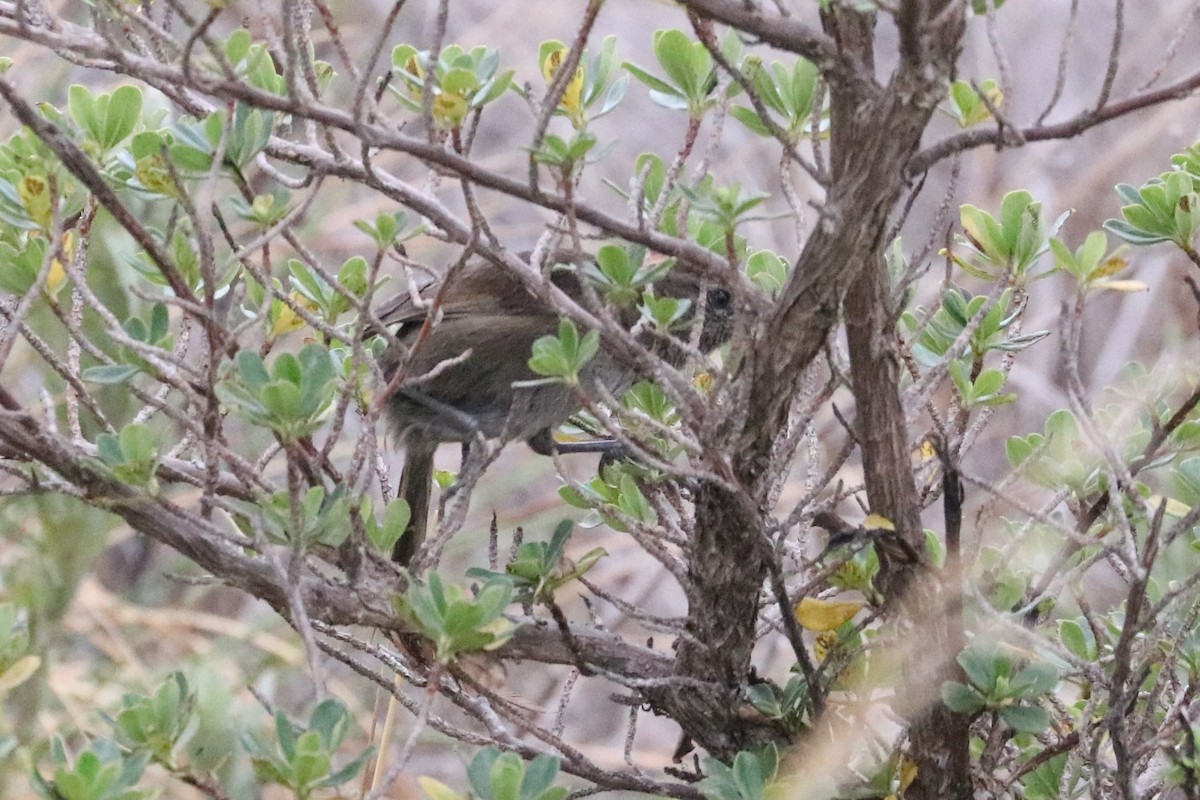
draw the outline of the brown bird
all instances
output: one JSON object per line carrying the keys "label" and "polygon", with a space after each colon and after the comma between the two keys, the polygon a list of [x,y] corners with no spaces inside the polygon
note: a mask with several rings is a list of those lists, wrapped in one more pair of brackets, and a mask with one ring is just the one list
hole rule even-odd
{"label": "brown bird", "polygon": [[[408,292],[397,297],[380,309],[378,316],[399,342],[388,347],[381,360],[382,372],[390,381],[402,366],[406,375],[387,402],[390,422],[407,449],[399,490],[412,510],[408,528],[395,547],[392,558],[407,565],[425,536],[429,514],[434,452],[441,442],[468,442],[478,435],[525,440],[537,453],[613,451],[615,443],[606,440],[565,445],[555,444],[550,433],[582,407],[579,390],[560,382],[542,382],[529,387],[520,384],[540,378],[528,366],[534,341],[557,332],[560,316],[530,292],[511,273],[481,259],[455,271],[448,286],[435,281],[419,289],[423,304],[416,303]],[[636,372],[607,353],[602,341],[600,352],[581,369],[580,382],[584,393],[600,384],[617,396],[635,381]],[[731,327],[731,295],[725,288],[711,288],[705,294],[704,328],[698,340],[703,351],[711,350],[729,338]],[[578,302],[582,297],[583,266],[591,260],[585,255],[560,251],[552,254],[552,283]],[[694,305],[702,284],[677,267],[654,282],[657,296],[690,299]],[[429,313],[427,304],[442,291],[437,319],[422,340],[421,332]],[[683,348],[662,345],[661,339],[653,348],[674,364],[683,361]],[[639,316],[633,305],[616,313],[622,324],[631,327]]]}

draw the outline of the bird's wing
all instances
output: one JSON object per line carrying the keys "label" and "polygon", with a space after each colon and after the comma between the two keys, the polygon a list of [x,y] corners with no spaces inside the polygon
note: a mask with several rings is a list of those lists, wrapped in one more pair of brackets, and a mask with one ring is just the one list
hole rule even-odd
{"label": "bird's wing", "polygon": [[[530,293],[517,277],[486,262],[479,261],[468,265],[451,276],[452,283],[443,294],[439,308],[441,318],[450,318],[468,315],[540,315],[549,312],[544,304]],[[399,337],[402,330],[422,324],[442,285],[442,280],[434,280],[423,285],[417,290],[422,302],[415,302],[411,292],[406,291],[392,298],[381,306],[377,313],[381,321]],[[580,275],[570,270],[557,269],[550,275],[553,283],[571,295],[578,297]],[[579,263],[581,259],[577,254],[570,256],[555,252],[556,263]],[[528,254],[521,254],[521,258],[528,258]]]}

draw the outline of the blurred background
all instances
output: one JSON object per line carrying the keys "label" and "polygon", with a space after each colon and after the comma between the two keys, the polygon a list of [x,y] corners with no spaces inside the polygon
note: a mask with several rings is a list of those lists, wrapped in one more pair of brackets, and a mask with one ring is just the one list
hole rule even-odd
{"label": "blurred background", "polygon": [[[260,721],[264,712],[242,688],[250,685],[285,708],[302,711],[312,699],[300,646],[292,632],[263,604],[195,580],[195,570],[180,557],[133,535],[112,517],[59,497],[0,498],[0,597],[38,608],[36,633],[51,665],[38,682],[7,698],[0,727],[52,730],[99,727],[94,708],[113,709],[124,685],[151,685],[169,668],[185,667],[204,698],[196,766],[241,771],[244,786],[250,786],[246,764],[221,761],[230,746],[230,720]],[[1121,209],[1113,185],[1141,182],[1169,168],[1169,157],[1199,139],[1200,100],[1159,105],[1070,139],[1001,150],[982,148],[964,154],[952,194],[950,162],[935,166],[901,231],[906,255],[933,246],[930,271],[917,290],[920,303],[935,301],[946,265],[938,255],[961,202],[996,211],[1005,192],[1024,187],[1042,202],[1048,219],[1072,210],[1060,234],[1073,247]],[[1090,300],[1080,364],[1083,380],[1098,403],[1117,387],[1128,401],[1149,387],[1121,382],[1122,369],[1134,359],[1169,375],[1196,361],[1196,302],[1181,280],[1191,267],[1177,251],[1162,247],[1135,250],[1130,275],[1149,285],[1145,294],[1103,293]],[[998,80],[1005,89],[1003,111],[1022,128],[1034,123],[1053,97],[1072,0],[1008,0],[996,15],[991,35],[982,17],[970,21],[960,77]],[[554,464],[513,443],[484,477],[472,501],[469,522],[452,544],[445,570],[453,575],[486,562],[487,531],[494,515],[504,543],[519,526],[528,538],[546,539],[559,520],[583,515],[559,502]],[[572,41],[584,3],[519,0],[457,0],[451,3],[447,43],[499,47],[502,67],[543,92],[537,46],[546,39]],[[1143,0],[1128,4],[1113,98],[1165,85],[1198,68],[1197,1]],[[593,128],[613,148],[589,171],[580,194],[617,214],[625,203],[605,182],[626,188],[636,155],[654,151],[669,162],[682,143],[685,118],[655,106],[635,81],[622,104]],[[1011,379],[1020,401],[997,412],[972,452],[965,469],[992,481],[1006,473],[1005,437],[1041,429],[1048,412],[1066,405],[1057,332],[1021,355]],[[681,591],[629,538],[599,528],[578,532],[571,543],[580,552],[601,545],[610,553],[589,576],[617,596],[662,617],[678,616],[686,610]],[[1060,100],[1045,121],[1060,122],[1095,105],[1114,38],[1114,12],[1111,0],[1079,0]],[[779,150],[729,117],[718,132],[707,122],[698,146],[719,183],[740,182],[745,190],[771,193],[770,211],[781,212]],[[327,266],[369,251],[370,242],[352,226],[388,204],[356,186],[328,183],[300,231]],[[608,701],[616,686],[589,679],[576,684],[567,709],[565,738],[604,766],[619,768],[626,758],[629,709]],[[79,68],[32,44],[0,39],[0,55],[15,60],[8,77],[30,98],[62,106],[72,82],[107,89],[121,82],[109,74]],[[688,28],[684,14],[668,2],[609,0],[599,17],[592,48],[607,34],[618,36],[617,56],[656,72],[650,41],[656,28]],[[489,168],[523,177],[535,117],[514,94],[485,112],[472,157]],[[497,678],[510,698],[553,719],[568,669],[514,666]],[[506,245],[517,251],[532,245],[552,216],[491,193],[480,192],[481,207]],[[361,57],[390,5],[379,0],[331,0],[330,5],[353,55]],[[112,277],[106,299],[118,308],[127,303],[129,243],[111,224],[101,228],[94,274]],[[642,712],[632,744],[633,760],[650,770],[668,765],[677,743],[678,727]],[[470,750],[427,732],[411,768],[458,785]],[[1024,330],[1054,329],[1075,286],[1061,275],[1036,285]],[[433,0],[408,0],[389,43],[428,47],[437,5]],[[18,348],[0,376],[24,401],[37,402],[47,377],[34,353]],[[350,673],[338,674],[330,688],[356,711],[366,739],[379,702],[376,691]],[[796,221],[774,218],[745,228],[753,246],[796,258]],[[608,603],[565,605],[573,619],[592,614],[607,627],[642,641],[653,634],[631,625]],[[453,261],[456,251],[424,236],[409,243],[410,256],[436,268]],[[19,764],[0,760],[0,798],[28,797]],[[420,186],[427,179],[418,163],[386,153],[377,163]],[[225,15],[256,27],[275,4],[238,2]],[[829,412],[816,421],[822,447],[839,446],[845,434]],[[786,654],[763,648],[760,673],[777,679],[788,664]],[[881,74],[889,70],[894,34],[885,22],[879,31]],[[594,456],[562,459],[573,478],[586,478],[595,468]],[[940,114],[927,133],[927,145],[955,132],[954,120]],[[52,10],[83,25],[85,4],[50,1]],[[804,494],[802,473],[779,500],[782,515]],[[447,181],[435,185],[438,196],[453,209],[460,205],[458,187]],[[438,455],[440,468],[458,469],[459,448],[447,446]],[[820,199],[796,169],[792,177],[801,201]],[[814,2],[792,0],[796,15],[817,25]],[[317,23],[318,56],[340,66]],[[0,111],[0,133],[7,137],[16,124]],[[419,796],[413,781],[403,782],[396,796]],[[852,461],[842,477],[852,486],[858,466]],[[749,44],[767,59],[792,60]],[[393,454],[392,475],[398,477],[403,456]],[[835,398],[843,409],[853,405],[844,391]]]}

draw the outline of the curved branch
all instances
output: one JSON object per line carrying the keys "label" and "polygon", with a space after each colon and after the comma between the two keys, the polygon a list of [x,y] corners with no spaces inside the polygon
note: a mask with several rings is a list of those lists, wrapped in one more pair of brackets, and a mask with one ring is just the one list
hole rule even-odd
{"label": "curved branch", "polygon": [[[226,582],[270,604],[279,613],[287,618],[289,606],[286,587],[280,586],[275,572],[264,560],[253,558],[228,541],[226,534],[209,522],[160,494],[156,496],[117,481],[100,468],[98,460],[40,425],[7,391],[0,386],[0,444],[12,455],[44,465],[84,491],[88,503],[121,516],[132,528],[176,550]],[[652,649],[629,643],[619,636],[590,628],[571,626],[572,644],[570,648],[558,628],[541,620],[525,619],[511,640],[495,652],[499,658],[576,666],[582,656],[587,665],[616,678],[647,679],[666,678],[672,674],[673,659]],[[388,561],[364,559],[363,572],[352,583],[329,579],[310,569],[302,576],[299,590],[310,616],[332,625],[368,625],[391,631],[407,630],[394,614],[387,599],[398,590],[400,578]]]}
{"label": "curved branch", "polygon": [[840,51],[834,40],[827,35],[793,19],[777,15],[765,16],[758,6],[738,0],[680,0],[680,4],[697,15],[723,23],[751,35],[776,48],[803,56],[817,66],[828,82],[837,84],[854,83],[861,90],[868,85],[877,86],[870,70],[860,61]]}
{"label": "curved branch", "polygon": [[[1073,138],[1096,126],[1160,104],[1187,98],[1200,89],[1200,71],[1159,90],[1143,92],[1095,110],[1084,112],[1065,122],[1051,125],[1037,125],[1017,132],[1022,142],[1029,142]],[[990,144],[1000,147],[1007,143],[1014,134],[997,128],[966,131],[949,137],[917,153],[909,162],[907,173],[910,177],[921,174],[943,159],[967,150]]]}

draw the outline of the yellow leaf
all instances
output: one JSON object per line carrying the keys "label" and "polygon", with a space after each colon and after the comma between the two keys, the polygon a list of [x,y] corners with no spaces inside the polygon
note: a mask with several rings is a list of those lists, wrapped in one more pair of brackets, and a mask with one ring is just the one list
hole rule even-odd
{"label": "yellow leaf", "polygon": [[998,87],[992,86],[985,89],[981,97],[989,101],[985,104],[982,99],[970,115],[963,122],[964,126],[969,127],[985,121],[992,117],[991,108],[1001,109],[1004,102],[1004,94]]}
{"label": "yellow leaf", "polygon": [[48,232],[52,223],[52,206],[49,183],[45,177],[38,175],[29,175],[21,178],[16,187],[18,195],[29,214],[31,219]]}
{"label": "yellow leaf", "polygon": [[901,756],[899,766],[899,772],[900,782],[899,791],[902,796],[908,787],[914,782],[918,774],[918,766],[913,760],[905,756]]}
{"label": "yellow leaf", "polygon": [[140,183],[149,191],[175,198],[179,196],[178,188],[162,155],[155,153],[151,153],[142,157],[136,162],[135,171],[136,176]]}
{"label": "yellow leaf", "polygon": [[[963,227],[966,238],[973,244],[982,249],[981,242],[988,237],[986,232],[981,225],[981,219],[976,209],[968,206],[964,206],[960,212],[960,223]],[[962,262],[952,254],[952,258],[957,262],[961,264]],[[970,207],[971,211],[966,210]]]}
{"label": "yellow leaf", "polygon": [[429,776],[420,776],[417,780],[420,787],[431,800],[464,800],[463,795],[459,794],[445,784]]}
{"label": "yellow leaf", "polygon": [[833,631],[852,618],[866,605],[862,602],[854,601],[829,601],[816,598],[806,597],[795,607],[795,616],[801,626],[811,631],[820,632]]}
{"label": "yellow leaf", "polygon": [[865,519],[862,526],[867,530],[879,530],[896,531],[894,523],[884,516],[877,514],[870,514]]}
{"label": "yellow leaf", "polygon": [[68,230],[63,233],[61,241],[63,253],[68,260],[72,259],[74,256],[76,240],[75,234],[73,230]]}
{"label": "yellow leaf", "polygon": [[16,662],[0,675],[0,696],[23,683],[35,673],[40,666],[40,657],[33,655],[27,655]]}
{"label": "yellow leaf", "polygon": [[1125,246],[1121,246],[1098,265],[1097,269],[1092,272],[1090,277],[1094,279],[1106,278],[1121,272],[1129,266],[1129,260],[1121,255],[1129,248]]}
{"label": "yellow leaf", "polygon": [[[64,264],[56,257],[51,263],[46,282],[46,292],[52,296],[56,296],[65,282],[67,277]],[[74,257],[75,239],[73,231],[66,231],[62,238],[62,252],[64,257],[69,260]]]}
{"label": "yellow leaf", "polygon": [[47,276],[46,287],[46,292],[52,296],[56,296],[59,290],[66,281],[66,274],[65,269],[62,263],[59,259],[53,259]]}
{"label": "yellow leaf", "polygon": [[924,440],[919,448],[920,455],[923,461],[929,461],[936,457],[936,450],[933,445],[929,440]]}
{"label": "yellow leaf", "polygon": [[565,47],[560,47],[548,53],[541,66],[543,76],[547,84],[551,83],[555,74],[563,61],[569,50]]}
{"label": "yellow leaf", "polygon": [[[414,78],[418,81],[424,82],[425,72],[420,63],[418,56],[414,54],[406,61],[403,71]],[[422,87],[406,80],[402,82],[406,93],[411,97],[417,100],[421,99],[423,95]]]}
{"label": "yellow leaf", "polygon": [[581,68],[577,68],[574,75],[566,86],[561,103],[574,120],[580,116],[582,108],[582,94],[584,82],[584,75]]}
{"label": "yellow leaf", "polygon": [[[577,127],[582,127],[582,94],[584,83],[584,74],[582,68],[577,68],[573,76],[566,86],[560,103]],[[543,76],[548,84],[554,80],[555,75],[569,52],[566,47],[550,51],[542,64]]]}
{"label": "yellow leaf", "polygon": [[1191,507],[1184,503],[1176,499],[1159,495],[1153,495],[1147,499],[1148,506],[1152,508],[1158,508],[1165,499],[1166,503],[1165,513],[1174,517],[1179,518],[1186,516],[1190,512]]}
{"label": "yellow leaf", "polygon": [[467,100],[459,95],[451,93],[441,93],[434,98],[433,105],[433,115],[440,125],[448,127],[455,127],[460,124],[468,112],[469,108]]}
{"label": "yellow leaf", "polygon": [[[274,339],[278,337],[301,329],[307,324],[303,318],[294,311],[292,307],[280,300],[276,300],[278,310],[269,333],[269,338]],[[316,311],[317,307],[294,291],[288,297],[297,304],[303,304],[311,311]]]}
{"label": "yellow leaf", "polygon": [[420,79],[424,79],[424,71],[421,65],[418,57],[414,54],[407,61],[404,68],[406,72],[416,78]]}
{"label": "yellow leaf", "polygon": [[815,639],[813,648],[817,663],[823,663],[831,650],[836,646],[838,639],[836,632],[830,631],[818,633]]}

